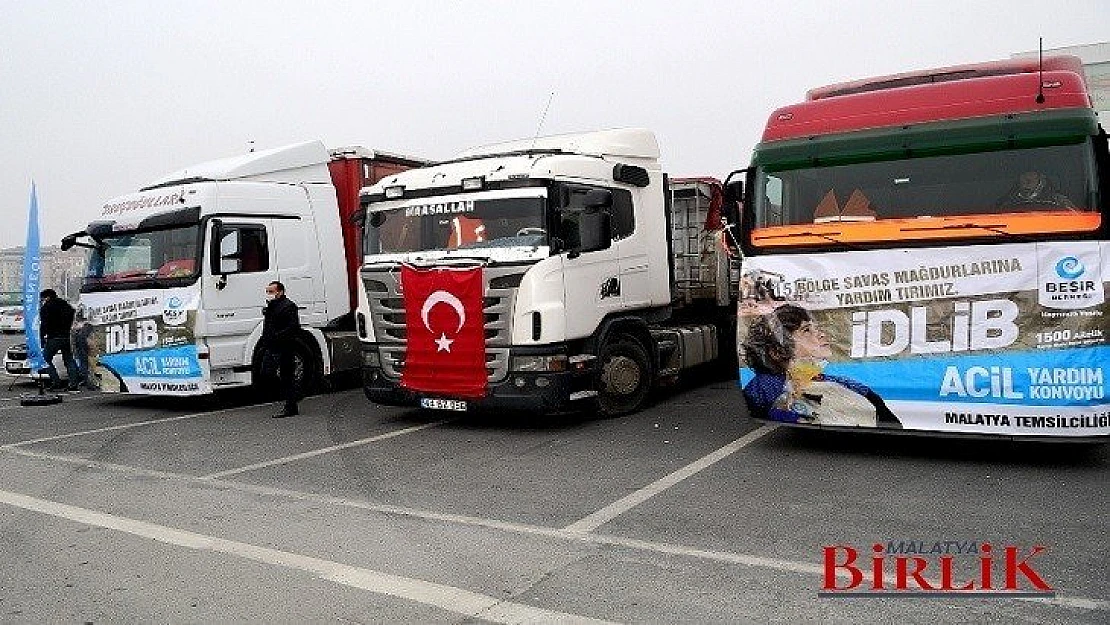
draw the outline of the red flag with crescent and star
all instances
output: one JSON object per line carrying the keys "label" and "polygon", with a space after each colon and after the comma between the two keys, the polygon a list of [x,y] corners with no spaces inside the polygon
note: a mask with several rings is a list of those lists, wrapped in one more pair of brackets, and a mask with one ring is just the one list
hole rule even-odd
{"label": "red flag with crescent and star", "polygon": [[487,379],[483,303],[484,285],[482,267],[462,269],[450,268],[421,268],[405,265],[400,269],[406,325],[406,353],[401,382],[402,387],[417,392],[464,398],[479,398],[486,395]]}

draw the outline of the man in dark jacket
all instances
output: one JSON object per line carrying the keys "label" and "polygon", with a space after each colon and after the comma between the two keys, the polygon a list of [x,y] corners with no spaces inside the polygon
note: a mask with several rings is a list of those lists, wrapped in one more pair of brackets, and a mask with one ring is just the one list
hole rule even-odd
{"label": "man in dark jacket", "polygon": [[[261,341],[264,353],[268,353],[269,359],[276,358],[279,364],[282,395],[285,402],[284,409],[273,418],[279,418],[297,415],[299,394],[295,378],[295,352],[296,338],[300,329],[298,306],[285,296],[285,287],[281,282],[275,281],[268,284],[266,288],[267,305],[264,310],[264,317]],[[264,355],[264,364],[268,358]]]}
{"label": "man in dark jacket", "polygon": [[57,390],[62,389],[62,383],[52,360],[60,351],[67,373],[69,391],[77,391],[79,379],[72,354],[70,342],[70,335],[75,313],[74,308],[67,302],[59,298],[54,289],[45,289],[40,294],[41,303],[40,310],[40,335],[43,346],[43,356],[47,366],[40,371],[49,374],[52,387]]}

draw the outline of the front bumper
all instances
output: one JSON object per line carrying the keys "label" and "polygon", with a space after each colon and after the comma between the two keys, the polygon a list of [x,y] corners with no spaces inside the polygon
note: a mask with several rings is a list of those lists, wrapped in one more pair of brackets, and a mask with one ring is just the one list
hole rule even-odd
{"label": "front bumper", "polygon": [[[467,400],[468,409],[513,412],[527,412],[554,413],[573,410],[583,403],[579,400],[592,397],[592,372],[585,368],[571,371],[543,372],[509,372],[503,381],[488,384],[486,397]],[[363,389],[367,398],[374,403],[401,406],[418,406],[421,398],[462,399],[434,393],[414,392],[401,387],[399,380],[387,377],[379,366],[364,364],[362,368]],[[530,349],[525,353],[536,356],[537,351]],[[376,351],[376,348],[364,347],[364,351]]]}
{"label": "front bumper", "polygon": [[28,360],[20,360],[4,359],[4,373],[11,376],[18,377],[26,377],[32,379],[49,379],[48,375],[44,373],[39,373],[33,372]]}

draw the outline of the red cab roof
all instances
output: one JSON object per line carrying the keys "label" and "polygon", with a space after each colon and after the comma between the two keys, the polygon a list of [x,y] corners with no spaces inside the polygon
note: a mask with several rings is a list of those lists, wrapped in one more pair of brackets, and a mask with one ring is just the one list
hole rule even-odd
{"label": "red cab roof", "polygon": [[[806,102],[777,109],[769,118],[762,141],[772,141],[910,124],[1055,109],[1091,108],[1080,59],[1073,56],[1045,57],[1042,69],[1036,59],[1017,59],[920,71],[836,84],[809,90]],[[1038,87],[1043,85],[1044,102],[1037,103]]]}
{"label": "red cab roof", "polygon": [[1042,66],[1037,59],[1020,58],[915,71],[834,84],[812,89],[807,92],[807,100],[815,100],[849,94],[923,84],[973,79],[987,76],[1037,73],[1039,69],[1046,71],[1067,71],[1083,76],[1082,60],[1075,56],[1059,55],[1044,58]]}

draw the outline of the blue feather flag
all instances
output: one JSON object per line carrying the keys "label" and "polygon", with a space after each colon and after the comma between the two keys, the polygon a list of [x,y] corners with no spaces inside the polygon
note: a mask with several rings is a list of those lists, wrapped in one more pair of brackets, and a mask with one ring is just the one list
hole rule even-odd
{"label": "blue feather flag", "polygon": [[32,181],[29,209],[27,235],[23,261],[23,283],[22,288],[24,332],[26,338],[28,362],[34,372],[46,366],[43,354],[39,331],[39,300],[41,277],[40,238],[36,187]]}

